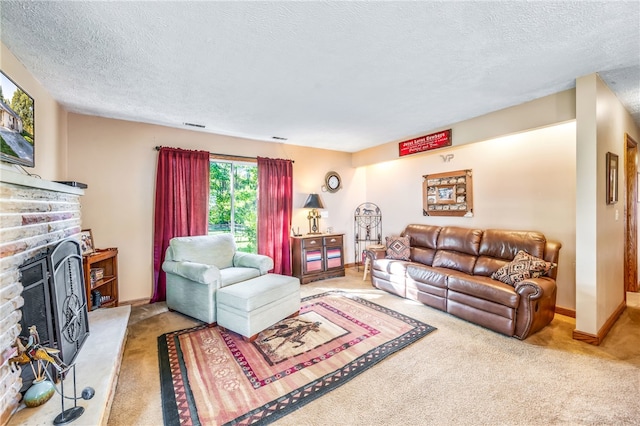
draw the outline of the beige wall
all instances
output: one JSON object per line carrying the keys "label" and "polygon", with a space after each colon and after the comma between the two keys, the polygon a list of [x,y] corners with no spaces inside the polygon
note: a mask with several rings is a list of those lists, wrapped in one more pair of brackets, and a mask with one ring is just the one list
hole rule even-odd
{"label": "beige wall", "polygon": [[[560,254],[558,274],[558,306],[574,310],[575,292],[575,140],[575,121],[567,123],[425,154],[414,155],[367,167],[366,179],[368,201],[378,204],[382,211],[384,236],[400,233],[408,223],[461,226],[466,227],[532,230],[543,232],[547,238],[559,241],[563,244]],[[422,216],[422,189],[423,175],[471,168],[473,175],[473,218]],[[442,161],[441,154],[453,154],[454,158],[448,162]]]}
{"label": "beige wall", "polygon": [[[624,239],[625,189],[626,185],[624,169],[625,141],[624,134],[628,133],[637,141],[640,132],[628,113],[611,91],[595,73],[577,79],[576,90],[577,153],[576,228],[577,235],[576,270],[576,330],[595,336],[624,300]],[[612,205],[606,205],[606,152],[611,152],[619,156],[619,202]]]}
{"label": "beige wall", "polygon": [[[332,225],[336,232],[350,232],[352,212],[357,199],[365,195],[360,190],[363,180],[350,165],[351,155],[346,153],[298,147],[276,143],[268,143],[154,125],[73,114],[68,114],[69,178],[88,184],[83,201],[83,227],[92,229],[96,245],[101,248],[119,247],[120,296],[123,301],[147,298],[151,296],[153,261],[152,257],[154,197],[157,154],[153,147],[160,145],[235,155],[294,159],[294,212],[293,225],[308,233],[307,211],[301,208],[310,192],[320,193],[329,214],[329,218],[321,220],[321,229]],[[328,170],[334,170],[341,174],[346,188],[334,194],[324,193],[320,190]],[[353,261],[349,248],[352,238],[345,236],[347,262]]]}
{"label": "beige wall", "polygon": [[447,129],[452,129],[452,146],[459,146],[491,139],[568,121],[575,119],[575,89],[571,89],[550,95],[519,105],[494,112],[423,133],[406,137],[398,141],[391,142],[354,153],[353,158],[354,167],[367,165],[399,158],[398,142]]}
{"label": "beige wall", "polygon": [[67,127],[66,112],[42,87],[5,46],[1,43],[0,64],[0,69],[35,100],[35,168],[24,168],[31,174],[35,174],[47,180],[66,180],[67,156],[66,158]]}

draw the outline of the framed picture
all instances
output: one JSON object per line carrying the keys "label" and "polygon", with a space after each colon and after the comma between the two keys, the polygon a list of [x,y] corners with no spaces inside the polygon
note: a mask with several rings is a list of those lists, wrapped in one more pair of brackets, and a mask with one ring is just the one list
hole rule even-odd
{"label": "framed picture", "polygon": [[610,152],[607,152],[606,157],[606,204],[613,204],[617,203],[618,199],[618,155],[614,154]]}
{"label": "framed picture", "polygon": [[423,216],[454,216],[473,217],[472,182],[472,173],[471,169],[427,175],[423,175]]}
{"label": "framed picture", "polygon": [[81,230],[80,237],[80,244],[83,256],[91,254],[95,252],[94,243],[91,229]]}

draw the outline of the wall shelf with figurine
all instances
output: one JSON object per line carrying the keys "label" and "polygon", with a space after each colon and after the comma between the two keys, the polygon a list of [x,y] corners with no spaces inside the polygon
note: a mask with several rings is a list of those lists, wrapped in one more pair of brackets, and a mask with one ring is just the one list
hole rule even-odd
{"label": "wall shelf with figurine", "polygon": [[454,216],[473,217],[473,198],[472,171],[469,169],[435,174],[423,175],[423,216]]}

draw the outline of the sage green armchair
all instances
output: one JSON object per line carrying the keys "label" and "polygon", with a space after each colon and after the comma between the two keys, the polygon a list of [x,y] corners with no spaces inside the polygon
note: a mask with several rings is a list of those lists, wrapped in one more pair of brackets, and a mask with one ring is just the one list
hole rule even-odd
{"label": "sage green armchair", "polygon": [[208,323],[216,323],[216,293],[218,289],[266,274],[275,265],[269,256],[239,252],[232,234],[218,234],[203,236],[177,237],[170,240],[162,267],[166,274],[166,300],[168,308]]}

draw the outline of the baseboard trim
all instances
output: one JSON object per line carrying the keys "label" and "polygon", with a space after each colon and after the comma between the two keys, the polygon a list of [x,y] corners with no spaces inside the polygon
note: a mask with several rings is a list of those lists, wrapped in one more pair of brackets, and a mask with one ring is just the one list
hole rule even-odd
{"label": "baseboard trim", "polygon": [[595,335],[577,330],[573,330],[573,339],[597,346],[602,342],[615,323],[622,314],[626,308],[626,301],[623,300],[619,306],[600,329],[597,335]]}
{"label": "baseboard trim", "polygon": [[126,305],[131,305],[132,307],[136,306],[140,306],[144,305],[149,304],[151,299],[149,298],[141,298],[143,299],[138,299],[121,302],[119,302],[119,306]]}
{"label": "baseboard trim", "polygon": [[565,316],[569,317],[574,318],[576,317],[576,313],[575,310],[556,306],[555,309],[555,313]]}

